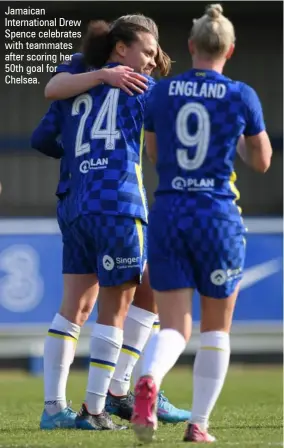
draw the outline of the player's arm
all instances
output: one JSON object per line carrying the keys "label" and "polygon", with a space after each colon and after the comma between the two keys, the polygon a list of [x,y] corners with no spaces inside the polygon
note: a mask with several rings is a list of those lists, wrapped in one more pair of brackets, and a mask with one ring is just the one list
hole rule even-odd
{"label": "player's arm", "polygon": [[272,149],[269,137],[266,131],[261,103],[255,91],[245,84],[242,93],[246,109],[246,127],[244,131],[244,135],[240,137],[237,148],[237,150],[243,161],[257,171],[264,173],[269,169],[272,155]]}
{"label": "player's arm", "polygon": [[125,66],[119,66],[111,68],[104,68],[94,71],[84,72],[85,68],[81,61],[79,62],[75,60],[71,60],[70,64],[65,63],[57,67],[56,76],[53,76],[45,87],[45,98],[51,100],[67,99],[85,92],[92,88],[104,83],[108,84],[114,87],[120,88],[128,94],[133,96],[133,92],[142,93],[147,89],[147,78],[135,72],[132,68]]}
{"label": "player's arm", "polygon": [[148,157],[150,161],[154,164],[156,164],[157,160],[157,141],[156,134],[153,132],[151,132],[145,131],[145,135],[146,151]]}
{"label": "player's arm", "polygon": [[151,91],[148,93],[147,91],[146,98],[145,113],[144,122],[145,136],[146,152],[149,159],[155,165],[157,161],[157,139],[155,131],[154,120],[155,107],[156,101],[156,96],[155,98],[157,86],[151,85]]}
{"label": "player's arm", "polygon": [[254,170],[265,173],[269,169],[271,161],[272,153],[272,149],[269,137],[266,131],[262,131],[258,134],[253,136],[241,136],[238,143],[237,149],[240,156],[245,163],[253,168]]}
{"label": "player's arm", "polygon": [[53,158],[60,159],[64,155],[64,151],[62,145],[57,139],[60,133],[60,111],[58,103],[54,102],[50,107],[46,115],[42,119],[40,123],[34,131],[31,137],[31,144],[32,148],[37,150],[45,155]]}

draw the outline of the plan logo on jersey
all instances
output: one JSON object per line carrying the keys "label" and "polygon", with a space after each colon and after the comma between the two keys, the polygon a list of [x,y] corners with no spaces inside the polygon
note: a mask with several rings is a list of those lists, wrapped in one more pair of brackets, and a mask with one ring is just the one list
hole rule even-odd
{"label": "plan logo on jersey", "polygon": [[173,179],[171,184],[173,189],[181,191],[185,190],[188,191],[209,191],[213,190],[215,185],[215,179],[205,178],[198,179],[194,178],[185,178],[177,176]]}
{"label": "plan logo on jersey", "polygon": [[102,262],[103,266],[105,270],[110,271],[113,269],[115,264],[113,258],[108,255],[104,255]]}
{"label": "plan logo on jersey", "polygon": [[103,169],[107,168],[108,162],[108,158],[97,158],[99,159],[94,160],[96,159],[85,160],[81,162],[79,169],[81,173],[86,174],[91,170],[94,170]]}
{"label": "plan logo on jersey", "polygon": [[181,191],[185,189],[186,187],[186,180],[184,178],[180,177],[175,177],[172,181],[172,187],[173,189]]}

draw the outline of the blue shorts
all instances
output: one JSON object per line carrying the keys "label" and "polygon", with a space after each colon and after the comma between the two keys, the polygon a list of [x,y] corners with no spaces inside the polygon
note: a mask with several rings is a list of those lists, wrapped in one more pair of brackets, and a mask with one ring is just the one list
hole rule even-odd
{"label": "blue shorts", "polygon": [[84,250],[86,262],[86,274],[90,272],[97,274],[100,286],[104,287],[121,285],[126,282],[131,281],[141,282],[142,276],[147,259],[147,226],[139,219],[121,216],[101,215],[89,214],[79,216],[70,225],[70,229],[72,237]]}
{"label": "blue shorts", "polygon": [[241,221],[231,221],[204,215],[186,216],[181,216],[168,212],[155,210],[150,212],[148,231],[148,262],[151,287],[156,290],[163,291],[186,288],[195,288],[202,295],[217,298],[226,298],[232,294],[242,277],[245,257],[245,229]]}
{"label": "blue shorts", "polygon": [[89,263],[84,249],[81,244],[78,243],[77,239],[75,239],[70,229],[70,224],[68,224],[68,197],[58,200],[57,209],[57,219],[62,235],[63,248],[62,265],[62,274],[88,274],[93,273],[92,267]]}

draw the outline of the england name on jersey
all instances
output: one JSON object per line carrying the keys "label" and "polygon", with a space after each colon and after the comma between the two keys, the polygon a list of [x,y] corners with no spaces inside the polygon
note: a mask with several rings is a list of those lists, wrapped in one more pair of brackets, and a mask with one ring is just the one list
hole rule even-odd
{"label": "england name on jersey", "polygon": [[[62,123],[61,138],[67,159],[70,172],[70,221],[80,215],[92,213],[130,216],[147,222],[148,210],[142,175],[142,154],[144,143],[144,133],[143,129],[145,108],[147,94],[130,96],[119,89],[105,85],[101,85],[77,97],[61,102],[62,112]],[[151,77],[149,79],[148,93],[154,83]]]}
{"label": "england name on jersey", "polygon": [[[158,156],[156,168],[159,178],[158,187],[155,194],[157,201],[160,196],[167,195],[172,198],[178,194],[184,202],[195,204],[196,208],[210,211],[215,210],[223,211],[225,215],[239,213],[238,209],[235,203],[239,198],[239,193],[235,186],[236,175],[234,171],[234,164],[238,140],[241,135],[250,136],[256,135],[265,129],[261,105],[256,93],[252,88],[241,82],[234,81],[214,71],[191,70],[175,77],[160,81],[152,90],[146,111],[145,130],[157,133]],[[166,206],[170,204],[171,199],[162,201]]]}

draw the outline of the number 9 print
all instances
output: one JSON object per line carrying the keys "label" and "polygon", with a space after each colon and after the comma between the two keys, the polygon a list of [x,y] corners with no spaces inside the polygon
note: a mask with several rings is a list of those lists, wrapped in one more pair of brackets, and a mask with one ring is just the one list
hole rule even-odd
{"label": "number 9 print", "polygon": [[[30,311],[36,307],[42,299],[44,290],[44,284],[39,272],[39,262],[37,253],[30,245],[12,245],[0,253],[0,305],[7,310],[14,312],[22,313]],[[4,276],[1,275],[4,271]]]}
{"label": "number 9 print", "polygon": [[[190,171],[199,169],[205,160],[208,150],[210,139],[210,117],[206,108],[201,103],[187,103],[180,109],[176,119],[176,133],[179,140],[184,147],[191,147],[196,146],[196,153],[193,159],[189,159],[187,149],[177,149],[177,162],[180,167],[185,170]],[[193,135],[189,135],[187,122],[191,114],[195,114],[197,121],[197,132]]]}

